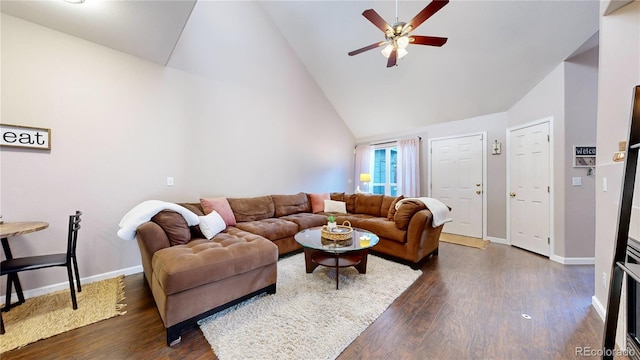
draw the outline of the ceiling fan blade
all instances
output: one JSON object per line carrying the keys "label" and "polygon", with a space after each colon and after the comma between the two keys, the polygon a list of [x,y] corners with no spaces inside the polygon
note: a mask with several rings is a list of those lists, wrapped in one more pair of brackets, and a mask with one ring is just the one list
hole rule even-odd
{"label": "ceiling fan blade", "polygon": [[352,51],[348,53],[349,56],[353,56],[361,53],[366,51],[374,49],[383,45],[387,43],[384,41],[376,43],[375,43],[365,47]]}
{"label": "ceiling fan blade", "polygon": [[394,48],[391,53],[388,59],[387,66],[387,68],[392,67],[396,65],[397,57],[397,50],[398,49]]}
{"label": "ceiling fan blade", "polygon": [[412,19],[405,25],[405,27],[412,26],[410,31],[414,30],[425,21],[434,14],[445,6],[450,0],[434,0],[430,3]]}
{"label": "ceiling fan blade", "polygon": [[438,46],[438,47],[442,46],[446,43],[448,39],[446,38],[441,37],[423,36],[419,36],[415,35],[417,36],[409,36],[410,44],[428,45],[433,46]]}
{"label": "ceiling fan blade", "polygon": [[377,27],[381,30],[386,33],[388,29],[389,30],[392,30],[391,26],[374,10],[372,9],[368,9],[361,14]]}

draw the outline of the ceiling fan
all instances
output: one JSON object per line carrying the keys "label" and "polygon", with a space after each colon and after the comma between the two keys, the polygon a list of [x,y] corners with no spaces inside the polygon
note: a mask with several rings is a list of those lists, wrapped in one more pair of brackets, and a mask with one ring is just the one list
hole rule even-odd
{"label": "ceiling fan", "polygon": [[396,1],[396,23],[390,26],[375,10],[371,9],[366,10],[361,14],[377,27],[385,33],[385,41],[378,42],[362,48],[349,52],[348,55],[351,56],[386,45],[382,52],[383,55],[388,58],[387,67],[391,67],[396,65],[397,59],[404,57],[408,53],[406,47],[410,44],[436,46],[440,47],[446,43],[447,39],[442,37],[422,36],[417,35],[411,36],[408,34],[415,29],[447,4],[450,0],[434,0],[430,3],[412,19],[406,23],[398,21],[397,12],[397,0]]}

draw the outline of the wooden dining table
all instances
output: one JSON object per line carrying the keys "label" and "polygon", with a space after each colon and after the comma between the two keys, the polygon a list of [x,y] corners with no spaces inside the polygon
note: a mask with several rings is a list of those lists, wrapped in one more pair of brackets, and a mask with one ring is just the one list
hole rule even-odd
{"label": "wooden dining table", "polygon": [[[46,229],[50,225],[46,222],[38,221],[21,221],[19,222],[4,222],[0,224],[0,240],[6,259],[14,259],[10,248],[8,238],[18,236]],[[9,311],[11,307],[24,303],[24,296],[18,275],[16,273],[8,275],[5,306],[1,311]],[[11,304],[11,293],[10,288],[12,283],[15,285],[16,293],[18,297],[18,302],[15,304]]]}

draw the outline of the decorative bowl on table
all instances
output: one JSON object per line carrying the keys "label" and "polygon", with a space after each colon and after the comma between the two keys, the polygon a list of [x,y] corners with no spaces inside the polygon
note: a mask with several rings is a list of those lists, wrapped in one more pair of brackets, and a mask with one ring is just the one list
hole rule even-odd
{"label": "decorative bowl on table", "polygon": [[332,247],[342,247],[349,246],[353,244],[353,230],[349,221],[345,221],[342,225],[338,225],[334,228],[330,228],[326,225],[321,228],[321,241],[323,246]]}

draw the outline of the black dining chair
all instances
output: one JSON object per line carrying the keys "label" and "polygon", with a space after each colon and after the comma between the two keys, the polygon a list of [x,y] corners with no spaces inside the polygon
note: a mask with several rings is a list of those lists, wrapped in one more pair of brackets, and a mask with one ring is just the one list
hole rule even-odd
{"label": "black dining chair", "polygon": [[[76,249],[78,232],[80,225],[82,212],[76,211],[75,215],[70,215],[69,222],[67,248],[66,253],[62,253],[45,255],[14,258],[0,262],[0,275],[8,275],[7,286],[7,294],[11,294],[14,278],[19,272],[54,267],[66,267],[68,275],[73,308],[77,310],[77,303],[74,282],[73,272],[75,272],[75,278],[77,285],[77,291],[81,293],[81,286],[76,257]],[[7,299],[4,311],[10,310],[10,295],[7,295]],[[4,325],[0,316],[0,333],[3,333]],[[19,298],[24,298],[21,293],[21,289],[16,286]]]}

